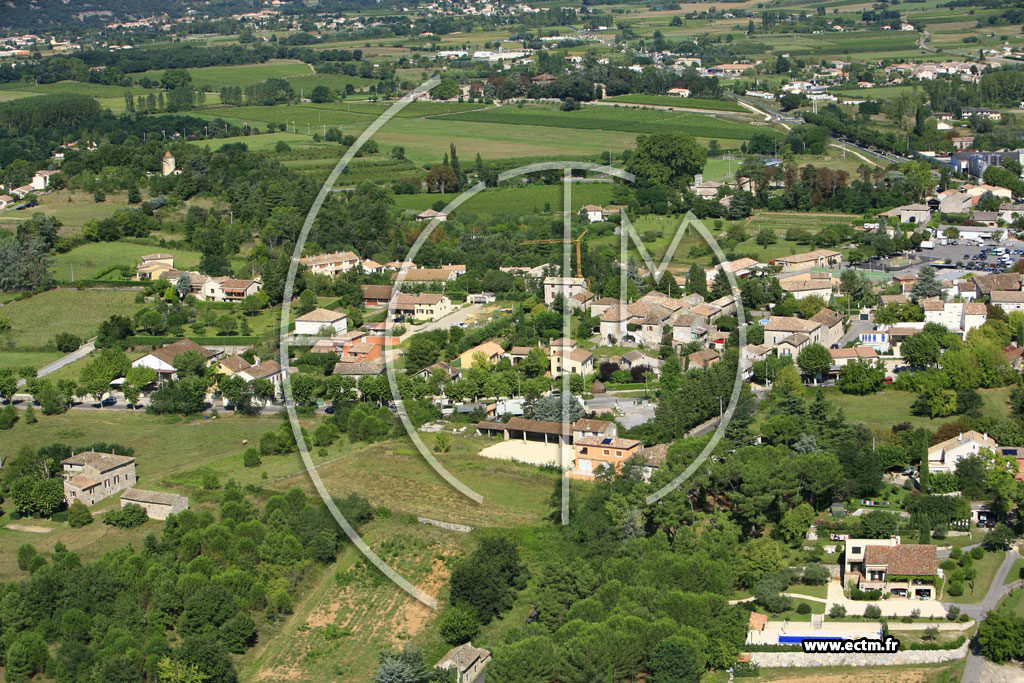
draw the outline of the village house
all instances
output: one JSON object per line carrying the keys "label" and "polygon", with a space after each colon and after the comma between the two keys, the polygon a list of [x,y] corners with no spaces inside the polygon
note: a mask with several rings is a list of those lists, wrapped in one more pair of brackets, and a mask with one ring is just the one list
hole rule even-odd
{"label": "village house", "polygon": [[987,296],[996,292],[1021,291],[1021,275],[1017,273],[1011,272],[1009,273],[1001,273],[986,275],[974,275],[973,282],[977,296]]}
{"label": "village house", "polygon": [[491,658],[490,651],[472,646],[471,641],[450,649],[433,667],[445,671],[455,670],[455,679],[461,683],[484,683],[484,670]]}
{"label": "village house", "polygon": [[496,295],[491,292],[481,292],[467,295],[467,302],[470,304],[488,304],[496,302]]}
{"label": "village house", "polygon": [[832,358],[832,362],[833,368],[839,369],[854,361],[862,361],[873,362],[878,359],[878,355],[874,348],[866,346],[860,346],[856,347],[832,349],[829,351]]}
{"label": "village house", "polygon": [[837,264],[841,257],[840,252],[827,249],[819,249],[814,251],[788,256],[780,257],[770,261],[770,265],[780,266],[783,273],[800,271],[817,267],[822,268]]}
{"label": "village house", "polygon": [[926,323],[936,323],[942,325],[951,331],[960,334],[964,339],[970,330],[983,325],[987,319],[987,309],[984,303],[945,302],[936,300],[919,301],[924,313]]}
{"label": "village house", "polygon": [[136,268],[135,280],[157,280],[164,276],[167,272],[174,270],[174,259],[173,255],[165,253],[155,253],[142,256],[141,262]]}
{"label": "village house", "polygon": [[390,285],[379,285],[365,284],[361,286],[364,307],[371,308],[388,305],[392,295],[393,289]]}
{"label": "village house", "polygon": [[445,295],[436,293],[423,293],[414,295],[401,292],[395,298],[394,311],[395,315],[411,317],[417,320],[432,321],[448,315],[452,310],[451,300]]}
{"label": "village house", "polygon": [[985,433],[969,430],[928,448],[928,464],[930,472],[954,472],[960,460],[977,454],[983,447],[995,451],[998,447],[997,443]]}
{"label": "village house", "polygon": [[572,424],[572,432],[574,443],[580,439],[586,437],[596,437],[600,438],[617,436],[617,427],[616,423],[609,421],[585,418],[581,418]]}
{"label": "village house", "polygon": [[309,268],[311,272],[334,277],[339,274],[348,272],[360,264],[360,258],[354,253],[350,251],[321,254],[300,258],[299,263]]}
{"label": "village house", "polygon": [[843,580],[844,584],[852,581],[861,591],[878,590],[892,598],[907,598],[917,600],[937,599],[939,572],[936,545],[901,544],[899,536],[888,539],[848,539],[845,543]]}
{"label": "village house", "polygon": [[358,378],[364,376],[372,376],[384,374],[386,368],[383,360],[365,361],[356,360],[351,358],[342,358],[335,364],[332,375],[347,376]]}
{"label": "village house", "polygon": [[627,305],[622,303],[616,303],[605,310],[600,317],[600,332],[601,338],[613,344],[622,341],[626,341],[627,337],[633,339],[629,326],[632,316]]}
{"label": "village house", "polygon": [[550,306],[554,301],[557,295],[561,294],[567,302],[574,295],[587,290],[587,283],[584,278],[568,277],[546,277],[543,282],[545,305]]}
{"label": "village house", "polygon": [[822,343],[823,325],[818,322],[793,317],[777,316],[771,316],[764,326],[764,344],[772,348],[779,347],[782,342],[793,335],[798,334],[807,337],[805,346],[814,343]]}
{"label": "village house", "polygon": [[457,278],[458,274],[455,270],[444,268],[410,268],[408,269],[402,269],[392,274],[391,281],[395,282],[403,272],[404,274],[404,282],[410,283],[440,283],[444,284]]}
{"label": "village house", "polygon": [[584,436],[574,440],[574,460],[571,468],[567,474],[569,478],[585,480],[593,480],[598,472],[603,468],[608,468],[617,472],[629,458],[641,452],[642,448],[642,442],[632,439],[621,438],[614,436]]}
{"label": "village house", "polygon": [[481,357],[487,364],[494,364],[498,362],[504,354],[504,349],[497,343],[493,341],[487,341],[460,354],[459,359],[459,366],[464,370],[473,367],[473,364]]}
{"label": "village house", "polygon": [[221,352],[206,348],[189,339],[183,339],[151,351],[131,363],[133,367],[147,367],[156,371],[159,377],[169,379],[177,379],[177,368],[173,365],[176,357],[187,352],[192,351],[199,353],[206,359],[206,365],[208,366],[221,355]]}
{"label": "village house", "polygon": [[209,277],[202,286],[201,300],[220,302],[239,302],[247,296],[257,293],[262,290],[262,283],[257,279],[239,279],[227,277]]}
{"label": "village house", "polygon": [[578,348],[575,340],[562,338],[550,340],[549,353],[550,373],[552,377],[559,377],[566,373],[573,374],[587,375],[592,373],[594,368],[593,355],[590,351]]}
{"label": "village house", "polygon": [[808,320],[813,323],[818,323],[822,325],[821,343],[827,346],[837,344],[842,337],[844,332],[843,321],[843,315],[826,307],[821,309],[813,316]]}
{"label": "village house", "polygon": [[81,500],[86,506],[91,506],[104,499],[136,484],[135,459],[130,457],[90,450],[75,454],[61,461],[64,480],[64,498],[69,505],[76,500]]}
{"label": "village house", "polygon": [[911,204],[894,208],[888,211],[880,213],[880,216],[897,218],[900,223],[907,223],[924,225],[930,221],[932,214],[931,208],[926,204]]}
{"label": "village house", "polygon": [[280,395],[283,376],[285,371],[279,363],[271,359],[267,359],[256,365],[253,365],[238,372],[236,375],[247,382],[251,382],[258,379],[264,379],[268,381],[272,384],[275,396]]}
{"label": "village house", "polygon": [[[990,302],[995,306],[999,307],[1007,313],[1024,310],[1024,291],[993,291],[990,295]],[[983,307],[985,304],[977,304]]]}
{"label": "village house", "polygon": [[784,292],[793,294],[794,298],[799,300],[813,296],[818,296],[827,302],[832,296],[832,281],[830,277],[819,278],[815,277],[808,277],[804,274],[786,278],[780,278],[779,283]]}
{"label": "village house", "polygon": [[55,170],[41,170],[35,172],[31,181],[31,185],[34,191],[42,191],[48,189],[50,185],[51,177],[60,172]]}
{"label": "village house", "polygon": [[715,264],[712,268],[706,270],[705,273],[707,282],[711,283],[714,279],[719,271],[730,272],[738,279],[744,279],[750,276],[754,272],[765,267],[765,265],[749,257],[744,257],[728,262]]}
{"label": "village house", "polygon": [[180,513],[188,509],[188,498],[178,494],[145,490],[134,488],[128,488],[122,494],[120,499],[122,508],[129,504],[136,504],[143,508],[150,519],[165,520],[171,515]]}
{"label": "village house", "polygon": [[706,348],[692,353],[687,356],[687,369],[694,368],[706,369],[717,363],[720,359],[720,355],[715,349]]}
{"label": "village house", "polygon": [[317,335],[323,333],[330,335],[347,333],[348,317],[344,312],[321,308],[317,308],[295,318],[294,334],[299,335]]}
{"label": "village house", "polygon": [[216,365],[217,372],[227,377],[231,377],[244,370],[252,366],[250,363],[239,355],[233,355],[220,360]]}
{"label": "village house", "polygon": [[445,222],[447,219],[447,214],[431,209],[427,209],[416,215],[416,220],[427,221],[431,221],[436,219],[439,222]]}
{"label": "village house", "polygon": [[580,214],[584,216],[590,223],[608,221],[611,216],[619,213],[620,209],[616,207],[606,209],[599,205],[584,205],[580,210]]}

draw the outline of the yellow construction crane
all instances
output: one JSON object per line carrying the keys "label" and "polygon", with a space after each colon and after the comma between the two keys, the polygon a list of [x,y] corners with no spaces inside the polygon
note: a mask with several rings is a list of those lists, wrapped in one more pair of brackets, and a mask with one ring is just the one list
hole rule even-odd
{"label": "yellow construction crane", "polygon": [[572,239],[552,239],[532,240],[520,242],[519,245],[544,244],[575,244],[576,248],[576,258],[577,262],[576,275],[577,278],[583,278],[582,272],[581,249],[581,244],[584,237],[587,233],[589,229],[585,229],[578,238]]}

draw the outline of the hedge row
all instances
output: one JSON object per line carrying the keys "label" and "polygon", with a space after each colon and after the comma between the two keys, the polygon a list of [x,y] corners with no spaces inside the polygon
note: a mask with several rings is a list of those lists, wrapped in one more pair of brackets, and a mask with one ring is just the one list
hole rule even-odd
{"label": "hedge row", "polygon": [[[203,345],[214,345],[219,346],[226,345],[239,346],[256,344],[261,337],[255,336],[213,336],[211,337],[187,337],[198,344]],[[153,336],[138,335],[128,337],[125,341],[130,346],[161,346],[181,340],[184,337],[162,336]]]}

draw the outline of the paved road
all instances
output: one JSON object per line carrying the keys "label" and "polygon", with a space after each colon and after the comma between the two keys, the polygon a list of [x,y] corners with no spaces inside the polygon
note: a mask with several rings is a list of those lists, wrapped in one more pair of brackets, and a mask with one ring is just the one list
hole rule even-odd
{"label": "paved road", "polygon": [[451,313],[443,318],[421,325],[409,328],[409,333],[419,333],[442,329],[446,330],[454,326],[459,323],[467,322],[470,317],[478,313],[482,308],[484,304],[470,304]]}
{"label": "paved road", "polygon": [[[44,366],[37,372],[37,376],[42,377],[54,372],[84,357],[90,353],[95,349],[94,342],[95,341],[91,340],[76,350],[59,359]],[[26,382],[25,378],[18,381],[18,386],[24,386]]]}
{"label": "paved road", "polygon": [[[957,605],[962,613],[968,615],[980,624],[985,617],[998,603],[1002,598],[1013,590],[1021,587],[1022,581],[1018,580],[1004,586],[1008,575],[1016,560],[1022,558],[1015,549],[1011,549],[1006,555],[995,576],[984,599],[980,603],[971,605],[948,602],[942,603],[946,607]],[[981,654],[976,638],[970,646],[962,681],[970,683],[975,683],[980,680],[984,659]]]}
{"label": "paved road", "polygon": [[837,343],[840,348],[844,348],[847,343],[858,340],[861,332],[866,332],[872,330],[874,326],[873,322],[864,320],[860,320],[859,317],[851,317],[850,327]]}

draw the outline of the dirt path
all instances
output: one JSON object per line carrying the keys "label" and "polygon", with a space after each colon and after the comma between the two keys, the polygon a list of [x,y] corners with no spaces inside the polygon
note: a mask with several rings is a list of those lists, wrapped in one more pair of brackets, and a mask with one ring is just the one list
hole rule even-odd
{"label": "dirt path", "polygon": [[4,528],[11,530],[32,533],[41,534],[50,533],[54,529],[39,526],[16,524],[7,524]]}

